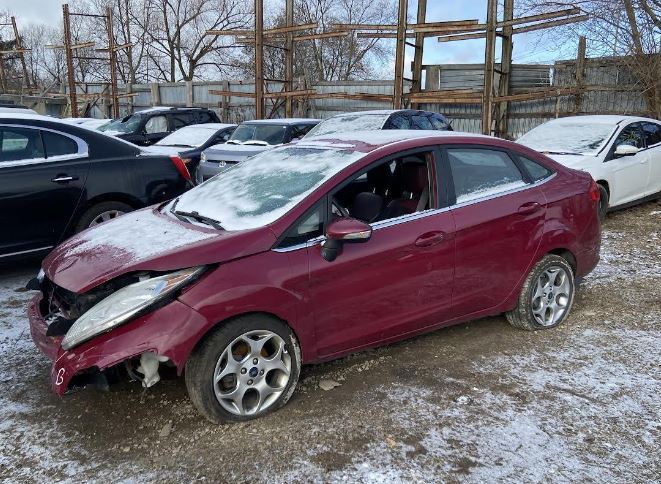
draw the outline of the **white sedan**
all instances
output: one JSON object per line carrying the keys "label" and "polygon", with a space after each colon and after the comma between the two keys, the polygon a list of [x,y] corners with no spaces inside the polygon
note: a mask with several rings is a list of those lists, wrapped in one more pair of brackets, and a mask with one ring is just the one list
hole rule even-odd
{"label": "white sedan", "polygon": [[661,122],[651,119],[626,116],[581,116],[555,119],[535,128],[519,138],[517,142],[543,153],[566,166],[589,172],[601,188],[600,214],[603,218],[609,209],[623,207],[649,199],[661,197]]}

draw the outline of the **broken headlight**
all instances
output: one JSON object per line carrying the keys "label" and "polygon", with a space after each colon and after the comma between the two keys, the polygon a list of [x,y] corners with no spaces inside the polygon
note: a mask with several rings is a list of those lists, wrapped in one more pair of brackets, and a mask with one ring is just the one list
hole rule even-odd
{"label": "broken headlight", "polygon": [[62,349],[68,350],[102,333],[110,330],[126,322],[130,319],[143,312],[175,291],[181,288],[199,276],[204,269],[199,267],[186,269],[144,280],[121,288],[92,307],[78,318],[66,334],[62,342]]}

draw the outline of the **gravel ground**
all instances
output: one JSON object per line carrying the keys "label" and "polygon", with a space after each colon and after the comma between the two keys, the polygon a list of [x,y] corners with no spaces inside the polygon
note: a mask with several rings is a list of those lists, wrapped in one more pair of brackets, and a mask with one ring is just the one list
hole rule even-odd
{"label": "gravel ground", "polygon": [[[558,329],[531,333],[510,328],[503,317],[483,319],[329,363],[304,368],[299,387],[287,407],[260,420],[242,424],[214,426],[200,418],[188,400],[183,380],[165,380],[145,393],[137,383],[116,384],[108,393],[85,391],[59,399],[48,391],[49,363],[31,344],[24,309],[30,294],[20,289],[37,270],[36,264],[0,268],[0,481],[184,481],[208,479],[216,482],[268,480],[278,482],[324,482],[333,481],[390,482],[596,481],[601,482],[661,482],[661,231],[661,204],[651,203],[611,214],[604,225],[602,263],[580,284],[570,320]],[[340,384],[326,392],[318,384],[325,379]]]}

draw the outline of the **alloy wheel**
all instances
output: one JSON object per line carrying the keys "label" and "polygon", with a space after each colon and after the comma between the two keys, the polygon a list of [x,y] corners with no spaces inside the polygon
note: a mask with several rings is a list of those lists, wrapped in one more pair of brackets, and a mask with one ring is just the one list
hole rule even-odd
{"label": "alloy wheel", "polygon": [[89,227],[93,227],[101,223],[111,220],[120,216],[124,214],[125,212],[118,210],[110,210],[101,213],[94,218],[90,223]]}
{"label": "alloy wheel", "polygon": [[222,352],[215,367],[213,378],[214,393],[218,401],[225,410],[236,415],[250,415],[263,411],[275,403],[286,388],[292,371],[292,359],[285,346],[285,341],[276,333],[265,330],[254,330],[245,333],[233,340]]}
{"label": "alloy wheel", "polygon": [[532,297],[532,312],[536,322],[543,326],[552,326],[558,323],[562,319],[566,312],[571,299],[572,286],[570,282],[570,276],[564,268],[557,266],[551,266],[539,275]]}

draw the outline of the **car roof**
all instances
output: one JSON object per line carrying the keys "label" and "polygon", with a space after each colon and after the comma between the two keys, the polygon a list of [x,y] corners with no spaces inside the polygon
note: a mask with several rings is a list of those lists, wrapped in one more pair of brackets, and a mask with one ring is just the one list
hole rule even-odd
{"label": "car roof", "polygon": [[222,123],[200,123],[196,124],[193,124],[185,126],[179,129],[200,127],[204,128],[215,129],[217,130],[229,128],[238,126],[236,124]]}
{"label": "car roof", "polygon": [[137,111],[130,114],[148,114],[153,112],[168,111],[179,111],[198,110],[202,110],[209,111],[209,108],[197,107],[182,107],[160,106],[152,106],[154,107],[147,108],[143,110]]}
{"label": "car roof", "polygon": [[4,112],[0,112],[0,119],[12,119],[29,120],[44,121],[63,124],[64,125],[71,126],[74,124],[58,118],[37,114],[21,113]]}
{"label": "car roof", "polygon": [[346,116],[367,115],[377,115],[388,116],[397,113],[419,113],[419,112],[431,114],[438,114],[443,115],[442,113],[438,113],[433,111],[413,109],[393,109],[389,110],[371,110],[361,111],[347,112],[334,115],[327,119]]}
{"label": "car roof", "polygon": [[245,121],[240,124],[275,124],[280,125],[303,124],[318,124],[322,119],[298,118],[282,118],[280,119],[273,119],[253,120]]}
{"label": "car roof", "polygon": [[415,139],[421,139],[425,138],[434,139],[444,138],[444,141],[460,138],[468,138],[498,140],[492,137],[478,134],[451,131],[429,130],[366,130],[364,131],[357,131],[334,133],[306,138],[296,143],[295,147],[308,147],[343,148],[368,153],[385,146]]}
{"label": "car roof", "polygon": [[660,121],[649,118],[621,115],[588,115],[584,116],[572,116],[559,118],[546,122],[559,125],[566,124],[574,124],[578,121],[590,124],[599,124],[616,125],[623,122],[630,122],[641,121],[658,122]]}

